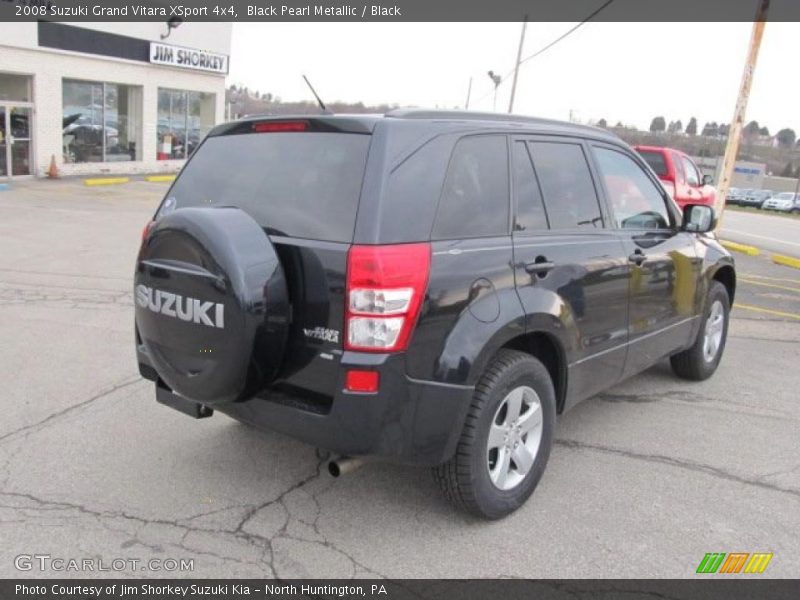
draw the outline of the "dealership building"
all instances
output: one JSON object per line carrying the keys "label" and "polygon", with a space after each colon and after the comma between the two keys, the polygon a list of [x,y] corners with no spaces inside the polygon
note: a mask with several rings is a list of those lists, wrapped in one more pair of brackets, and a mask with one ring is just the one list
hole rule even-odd
{"label": "dealership building", "polygon": [[128,23],[103,23],[1,22],[0,27],[0,180],[46,175],[53,159],[61,175],[158,173],[177,171],[212,126],[223,121],[225,100],[225,78],[228,72],[232,24],[224,23],[168,22]]}

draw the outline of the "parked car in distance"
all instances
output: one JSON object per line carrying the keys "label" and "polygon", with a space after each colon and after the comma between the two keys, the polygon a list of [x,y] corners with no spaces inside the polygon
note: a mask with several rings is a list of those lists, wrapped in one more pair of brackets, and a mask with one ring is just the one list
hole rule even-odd
{"label": "parked car in distance", "polygon": [[790,213],[800,213],[800,194],[796,194],[792,192],[783,192],[774,196],[765,202],[762,207],[765,210],[771,210]]}
{"label": "parked car in distance", "polygon": [[742,191],[738,188],[734,187],[730,187],[727,192],[725,200],[726,200],[726,204],[735,204],[742,195]]}
{"label": "parked car in distance", "polygon": [[743,199],[738,203],[741,205],[750,207],[761,208],[765,202],[774,196],[774,192],[770,190],[762,190],[750,190],[745,194]]}
{"label": "parked car in distance", "polygon": [[755,190],[750,189],[736,188],[730,188],[726,196],[726,204],[740,205],[743,201],[746,195],[754,191]]}
{"label": "parked car in distance", "polygon": [[682,210],[686,204],[701,204],[714,206],[716,195],[716,190],[712,185],[712,180],[711,176],[701,174],[698,168],[688,155],[676,149],[661,147],[639,145],[633,147],[650,166],[662,182],[664,186]]}

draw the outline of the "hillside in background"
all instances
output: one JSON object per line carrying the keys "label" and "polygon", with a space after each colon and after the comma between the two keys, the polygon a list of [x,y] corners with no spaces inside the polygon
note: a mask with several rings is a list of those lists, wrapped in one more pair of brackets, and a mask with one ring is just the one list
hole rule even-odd
{"label": "hillside in background", "polygon": [[[313,114],[321,112],[319,106],[315,101],[285,102],[280,98],[269,93],[263,94],[257,91],[251,91],[247,88],[239,88],[232,86],[226,90],[226,104],[229,108],[231,118],[235,118],[250,115],[279,115],[302,114]],[[326,104],[327,108],[335,113],[357,114],[384,113],[397,108],[398,105],[381,104],[372,106],[366,105],[361,102],[353,103],[335,101]]]}
{"label": "hillside in background", "polygon": [[[647,131],[620,125],[608,127],[603,119],[593,124],[610,130],[632,145],[666,146],[676,148],[692,156],[715,157],[724,155],[728,128],[727,124],[707,123],[697,132],[698,126],[694,123],[695,134],[684,132],[679,122],[666,124],[663,117],[656,117],[650,127],[663,130]],[[757,122],[751,122],[745,130],[738,156],[739,160],[766,163],[768,172],[775,175],[800,177],[800,143],[795,139],[793,131],[786,129],[771,137],[766,127],[758,127]],[[313,114],[321,112],[319,106],[314,101],[284,102],[277,96],[232,85],[226,91],[226,104],[229,118],[236,118],[248,115],[274,115]],[[356,114],[383,113],[398,108],[397,104],[366,105],[362,102],[350,103],[337,101],[325,105],[334,113]],[[774,141],[785,132],[790,133],[790,139],[780,146]],[[686,130],[691,131],[691,121]],[[676,125],[681,127],[681,131],[676,131]]]}

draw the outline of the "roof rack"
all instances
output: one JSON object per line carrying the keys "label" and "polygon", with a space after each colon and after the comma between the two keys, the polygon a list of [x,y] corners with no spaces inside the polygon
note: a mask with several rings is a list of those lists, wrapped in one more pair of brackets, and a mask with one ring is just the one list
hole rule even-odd
{"label": "roof rack", "polygon": [[403,119],[445,119],[475,121],[495,121],[525,123],[545,125],[567,126],[594,132],[602,132],[608,134],[606,130],[593,126],[537,117],[524,116],[512,114],[481,112],[458,110],[441,110],[406,108],[399,108],[386,113],[384,117]]}

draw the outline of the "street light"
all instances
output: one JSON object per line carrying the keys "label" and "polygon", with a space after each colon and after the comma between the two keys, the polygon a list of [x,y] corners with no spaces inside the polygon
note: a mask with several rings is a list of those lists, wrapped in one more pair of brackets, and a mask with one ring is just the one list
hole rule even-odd
{"label": "street light", "polygon": [[175,29],[180,26],[183,21],[180,17],[172,16],[166,23],[168,28],[166,34],[161,34],[161,41],[169,37],[173,29]]}
{"label": "street light", "polygon": [[502,82],[502,78],[500,75],[496,74],[491,70],[489,70],[488,75],[494,84],[494,92],[493,111],[497,112],[496,111],[497,91],[499,86]]}

